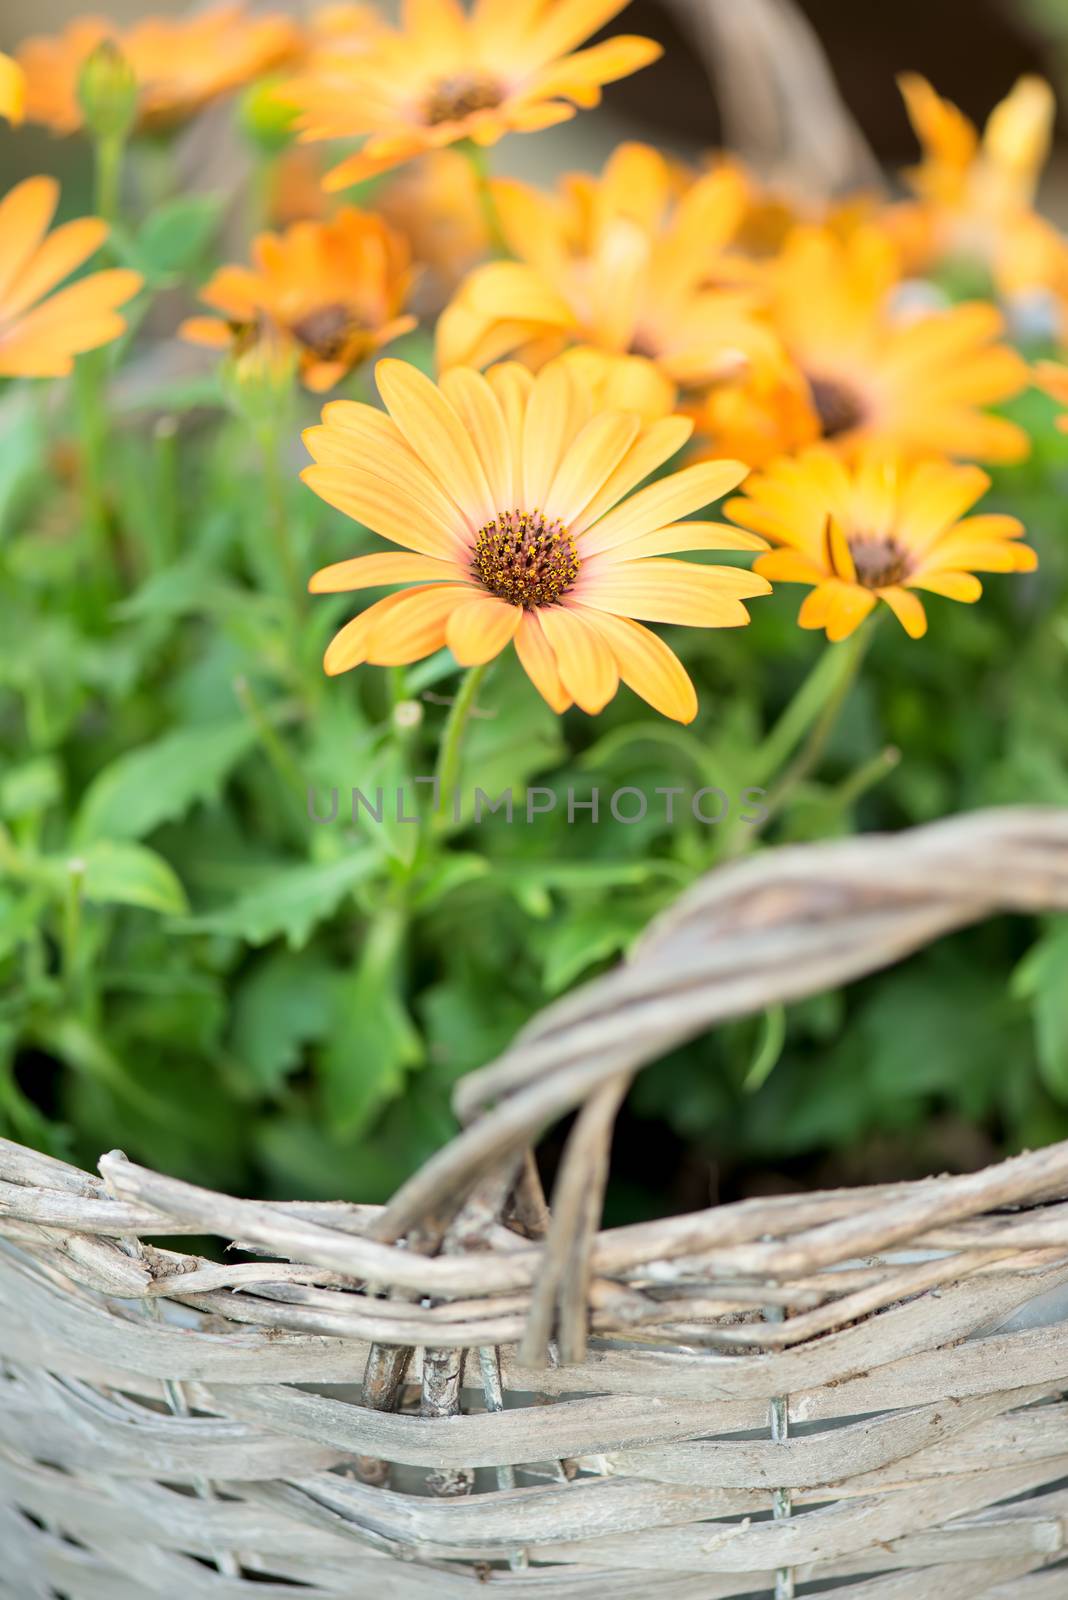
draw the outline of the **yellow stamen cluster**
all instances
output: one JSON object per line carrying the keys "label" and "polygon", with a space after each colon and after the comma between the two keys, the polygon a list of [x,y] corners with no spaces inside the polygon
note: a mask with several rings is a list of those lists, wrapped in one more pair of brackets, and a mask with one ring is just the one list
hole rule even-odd
{"label": "yellow stamen cluster", "polygon": [[426,123],[432,126],[461,120],[478,111],[495,109],[502,103],[504,92],[500,84],[490,77],[477,74],[464,74],[442,78],[428,94],[423,105],[423,112]]}
{"label": "yellow stamen cluster", "polygon": [[490,593],[509,603],[529,609],[554,604],[574,583],[580,564],[574,540],[559,520],[548,521],[537,509],[530,513],[515,510],[502,513],[480,529],[476,539],[472,563],[473,573]]}
{"label": "yellow stamen cluster", "polygon": [[899,584],[909,573],[909,556],[904,547],[893,536],[855,536],[848,541],[856,572],[857,581],[866,588],[874,589]]}

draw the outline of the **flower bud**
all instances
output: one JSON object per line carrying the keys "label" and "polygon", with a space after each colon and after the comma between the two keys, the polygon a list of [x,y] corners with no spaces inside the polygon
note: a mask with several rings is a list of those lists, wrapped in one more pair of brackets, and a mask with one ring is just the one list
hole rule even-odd
{"label": "flower bud", "polygon": [[265,156],[277,156],[292,142],[298,109],[281,96],[279,79],[270,78],[251,85],[240,99],[237,118],[238,126],[253,147]]}
{"label": "flower bud", "polygon": [[105,38],[84,61],[78,78],[77,93],[89,132],[98,139],[123,139],[130,132],[137,115],[138,87],[134,69],[114,39]]}

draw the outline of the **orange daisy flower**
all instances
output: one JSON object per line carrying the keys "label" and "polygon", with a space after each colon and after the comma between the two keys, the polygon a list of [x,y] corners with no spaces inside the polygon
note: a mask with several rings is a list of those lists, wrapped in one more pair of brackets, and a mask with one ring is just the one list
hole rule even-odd
{"label": "orange daisy flower", "polygon": [[642,621],[713,627],[743,626],[749,619],[743,600],[769,591],[767,580],[742,569],[667,560],[673,551],[768,548],[760,537],[710,521],[681,521],[739,483],[746,470],[738,461],[709,461],[638,487],[686,442],[691,425],[675,416],[644,424],[634,413],[598,409],[572,363],[549,362],[536,377],[515,362],[496,366],[487,375],[456,368],[437,385],[410,365],[384,359],[376,376],[388,414],[358,402],[334,401],[304,438],[315,461],[302,477],[317,494],[402,550],[365,555],[324,568],[309,583],[313,593],[345,592],[393,584],[413,585],[378,602],[344,626],[326,650],[325,671],[334,675],[366,662],[383,665],[411,663],[447,645],[464,667],[489,662],[511,642],[534,685],[556,712],[575,704],[591,715],[601,711],[623,681],[659,712],[685,723],[698,709],[693,685],[674,654]]}
{"label": "orange daisy flower", "polygon": [[954,104],[941,98],[926,79],[916,74],[903,74],[899,81],[906,107],[923,152],[922,162],[905,175],[918,201],[889,209],[888,221],[902,245],[908,270],[925,271],[952,258],[976,260],[987,267],[999,291],[1011,294],[1048,283],[1058,271],[1064,248],[1057,230],[1032,209],[1038,181],[1050,149],[1055,112],[1054,95],[1048,83],[1038,76],[1023,76],[990,115],[982,136]]}
{"label": "orange daisy flower", "polygon": [[0,377],[50,377],[70,374],[74,356],[107,344],[125,330],[126,324],[118,310],[140,290],[143,280],[138,273],[120,268],[96,272],[53,294],[53,290],[99,248],[109,234],[106,223],[93,217],[72,221],[48,233],[59,199],[59,187],[53,178],[41,176],[22,181],[0,201]]}
{"label": "orange daisy flower", "polygon": [[758,558],[754,569],[771,580],[811,585],[797,618],[803,628],[823,629],[834,642],[848,637],[881,600],[892,610],[911,638],[925,634],[928,622],[918,590],[965,602],[975,602],[983,592],[975,571],[1031,571],[1038,564],[1034,549],[1017,542],[1024,530],[1017,518],[998,514],[965,515],[989,487],[989,478],[979,467],[863,451],[851,465],[825,446],[817,446],[749,478],[744,496],[731,500],[725,509],[733,520],[782,546]]}
{"label": "orange daisy flower", "polygon": [[360,151],[341,162],[325,179],[328,189],[341,189],[396,166],[423,152],[465,140],[489,146],[511,131],[534,131],[571,118],[577,108],[597,105],[603,85],[634,72],[662,54],[658,44],[643,38],[620,36],[584,50],[575,48],[621,11],[628,0],[476,0],[470,13],[456,0],[405,0],[402,26],[356,57],[340,52],[296,77],[285,92],[301,110],[302,135],[307,141],[367,136]]}
{"label": "orange daisy flower", "polygon": [[8,56],[0,52],[0,116],[5,118],[12,124],[17,124],[23,120],[25,105],[25,80],[21,68]]}
{"label": "orange daisy flower", "polygon": [[981,408],[1007,400],[1027,387],[1030,375],[1023,359],[999,339],[1005,325],[996,307],[984,302],[970,302],[905,320],[892,309],[892,294],[899,281],[899,256],[889,236],[875,225],[859,225],[843,238],[826,228],[801,227],[792,234],[771,276],[771,318],[783,342],[784,355],[742,377],[746,403],[732,416],[727,398],[714,393],[697,423],[715,451],[737,448],[744,456],[746,438],[756,439],[761,460],[825,439],[847,453],[873,441],[919,456],[933,453],[998,462],[1019,461],[1030,452],[1027,433],[1009,420],[990,415]]}
{"label": "orange daisy flower", "polygon": [[28,121],[44,124],[60,136],[79,130],[85,122],[78,94],[79,77],[86,61],[105,39],[114,42],[130,66],[139,88],[138,111],[141,126],[160,127],[187,118],[208,102],[292,57],[300,48],[300,32],[285,16],[250,17],[242,0],[183,17],[145,18],[123,31],[98,16],[74,19],[57,37],[31,37],[20,46],[17,56],[27,84],[26,114]]}
{"label": "orange daisy flower", "polygon": [[748,205],[748,185],[739,170],[725,166],[692,182],[677,202],[678,178],[658,151],[640,144],[624,144],[612,154],[600,179],[574,174],[565,178],[556,197],[517,182],[500,181],[492,185],[505,240],[516,260],[489,263],[473,272],[438,322],[437,349],[440,366],[481,365],[527,347],[542,354],[574,341],[616,354],[631,353],[651,358],[671,382],[695,386],[738,371],[754,353],[767,359],[775,347],[771,334],[753,318],[758,299],[751,291],[709,286],[722,248],[732,237]]}
{"label": "orange daisy flower", "polygon": [[416,318],[401,311],[412,282],[407,245],[381,218],[349,207],[327,222],[300,221],[281,234],[263,233],[253,242],[253,268],[230,265],[218,270],[199,295],[203,301],[224,316],[189,318],[179,330],[185,339],[217,348],[246,348],[266,332],[297,352],[303,384],[317,393],[331,388],[353,367],[414,326]]}

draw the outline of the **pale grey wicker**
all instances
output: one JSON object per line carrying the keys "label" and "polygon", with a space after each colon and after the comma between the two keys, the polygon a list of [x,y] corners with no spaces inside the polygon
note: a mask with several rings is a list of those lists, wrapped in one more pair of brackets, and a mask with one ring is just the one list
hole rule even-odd
{"label": "pale grey wicker", "polygon": [[[709,876],[650,931],[630,963],[537,1017],[501,1060],[463,1082],[457,1099],[466,1130],[385,1207],[247,1202],[203,1191],[107,1155],[96,1178],[10,1144],[0,1150],[0,1594],[20,1600],[290,1600],[512,1597],[712,1600],[739,1595],[831,1592],[846,1600],[1064,1600],[1068,1586],[1068,1160],[1068,1143],[972,1175],[737,1204],[642,1226],[597,1232],[613,1114],[635,1069],[712,1023],[848,981],[992,911],[1068,909],[1068,811],[986,812],[904,834],[774,851]],[[541,1202],[529,1146],[552,1120],[577,1106],[548,1215]],[[142,1241],[209,1233],[239,1244],[254,1260],[220,1264]]]}

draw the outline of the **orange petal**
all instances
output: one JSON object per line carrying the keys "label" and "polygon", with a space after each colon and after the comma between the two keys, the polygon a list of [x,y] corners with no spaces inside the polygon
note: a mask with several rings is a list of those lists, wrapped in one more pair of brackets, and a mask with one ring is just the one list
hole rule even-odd
{"label": "orange petal", "polygon": [[514,641],[517,655],[523,667],[534,686],[554,711],[560,715],[572,705],[572,697],[563,686],[553,653],[543,631],[536,610],[523,613]]}
{"label": "orange petal", "polygon": [[767,579],[742,568],[713,567],[655,558],[641,561],[606,563],[591,574],[584,569],[573,592],[576,602],[598,610],[648,621],[703,627],[744,625],[750,618],[741,600],[771,592]]}
{"label": "orange petal", "polygon": [[421,659],[444,646],[448,618],[456,607],[465,604],[472,595],[471,587],[437,585],[428,588],[408,589],[395,596],[398,605],[386,615],[379,610],[384,602],[371,609],[377,614],[367,636],[366,658],[370,663],[383,666],[402,665]]}
{"label": "orange petal", "polygon": [[927,630],[927,620],[922,601],[910,590],[897,586],[880,589],[879,594],[895,614],[908,635],[913,638],[923,637]]}
{"label": "orange petal", "polygon": [[0,238],[3,242],[3,255],[0,259],[0,311],[6,306],[6,296],[11,286],[33,256],[44,238],[58,203],[60,186],[52,177],[40,176],[27,179],[15,186],[0,202]]}
{"label": "orange petal", "polygon": [[449,495],[457,502],[475,530],[490,521],[497,512],[486,476],[473,443],[456,412],[435,384],[415,367],[394,358],[384,358],[376,366],[376,381],[386,406],[414,453],[422,459]]}
{"label": "orange petal", "polygon": [[444,638],[460,666],[475,666],[493,660],[513,638],[522,620],[522,608],[505,602],[491,595],[479,595],[454,609],[448,619]]}
{"label": "orange petal", "polygon": [[491,496],[496,510],[503,511],[514,506],[517,500],[516,473],[518,462],[513,460],[512,445],[507,424],[496,395],[484,376],[467,368],[456,368],[442,376],[440,388],[453,406],[470,435],[489,482]]}
{"label": "orange petal", "polygon": [[539,608],[538,617],[554,656],[563,686],[581,709],[592,715],[600,712],[617,691],[619,675],[614,656],[601,636],[571,609],[560,605]]}
{"label": "orange petal", "polygon": [[826,628],[828,640],[839,642],[852,634],[874,607],[876,600],[875,594],[869,589],[856,585],[840,582],[826,588],[827,600]]}
{"label": "orange petal", "polygon": [[37,302],[92,255],[108,236],[107,223],[97,218],[82,218],[60,227],[48,236],[17,278],[9,287],[4,299],[3,313],[6,318],[13,318]]}
{"label": "orange petal", "polygon": [[456,582],[465,580],[468,574],[457,564],[417,554],[382,552],[359,557],[333,564],[317,571],[308,582],[310,593],[329,593],[350,592],[366,588],[396,583],[419,583],[431,580]]}
{"label": "orange petal", "polygon": [[670,416],[656,421],[643,430],[599,492],[572,525],[571,531],[576,536],[592,525],[681,449],[693,432],[693,420],[679,416]]}
{"label": "orange petal", "polygon": [[622,681],[657,711],[678,722],[689,723],[696,717],[698,706],[696,693],[690,678],[674,653],[657,635],[634,620],[575,607],[589,624],[605,639],[613,653]]}
{"label": "orange petal", "polygon": [[426,505],[397,485],[363,469],[316,466],[304,468],[299,476],[323,500],[390,541],[422,554],[446,560],[458,560],[465,548],[458,510],[453,525],[437,523]]}
{"label": "orange petal", "polygon": [[747,474],[748,468],[741,462],[725,460],[696,463],[642,489],[607,514],[580,537],[580,554],[584,557],[623,545],[633,539],[702,508],[737,486]]}
{"label": "orange petal", "polygon": [[233,335],[227,323],[220,319],[211,317],[192,317],[183,320],[178,329],[178,336],[188,342],[209,348],[220,349],[228,349],[233,341]]}
{"label": "orange petal", "polygon": [[640,429],[639,418],[625,413],[604,412],[590,419],[566,451],[545,498],[545,513],[569,526],[603,486],[635,439]]}

